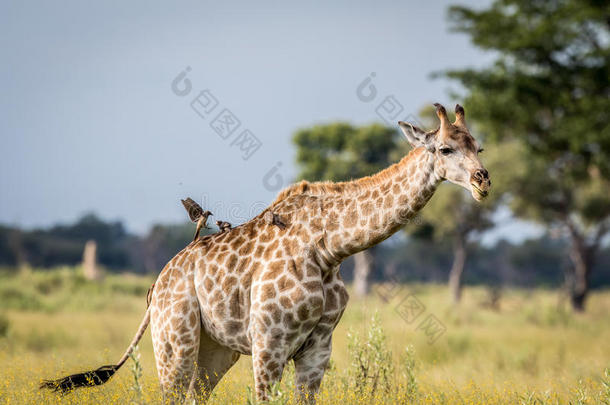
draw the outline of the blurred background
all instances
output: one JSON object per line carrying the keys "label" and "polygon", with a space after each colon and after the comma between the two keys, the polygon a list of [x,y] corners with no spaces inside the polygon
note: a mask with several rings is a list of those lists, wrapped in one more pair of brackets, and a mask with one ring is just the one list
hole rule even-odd
{"label": "blurred background", "polygon": [[[610,6],[602,0],[475,0],[425,2],[308,2],[292,6],[277,2],[99,2],[0,2],[0,136],[1,148],[0,171],[0,309],[7,311],[64,310],[63,302],[45,299],[71,273],[80,280],[69,288],[106,288],[86,286],[111,281],[111,290],[123,292],[119,275],[141,274],[146,282],[133,284],[132,294],[144,296],[148,284],[171,257],[192,239],[194,227],[179,200],[190,196],[218,218],[238,225],[262,211],[282,188],[300,179],[342,181],[375,173],[402,158],[410,149],[394,123],[402,119],[429,130],[438,126],[431,103],[440,102],[450,111],[457,102],[464,106],[470,131],[485,149],[480,157],[493,179],[492,195],[481,205],[460,188],[444,183],[422,212],[405,229],[378,246],[350,259],[340,268],[356,300],[379,296],[376,285],[427,285],[452,308],[458,308],[472,288],[478,306],[502,313],[504,296],[508,302],[525,302],[541,290],[553,313],[587,313],[595,304],[606,313],[610,268]],[[608,317],[594,320],[608,325]]]}
{"label": "blurred background", "polygon": [[[67,2],[61,9],[51,4],[3,2],[0,129],[2,152],[0,179],[0,264],[14,269],[26,267],[44,268],[81,263],[86,241],[97,243],[97,263],[109,271],[158,272],[188,241],[193,229],[179,201],[189,195],[219,218],[238,225],[261,211],[281,188],[297,180],[345,180],[371,174],[399,160],[409,149],[397,132],[395,122],[402,118],[428,129],[436,128],[431,103],[464,104],[472,134],[486,147],[482,159],[493,176],[494,190],[489,202],[478,206],[458,188],[445,184],[416,222],[389,241],[357,258],[358,294],[367,294],[369,280],[450,281],[456,301],[462,284],[566,287],[575,308],[584,309],[587,291],[610,283],[610,252],[607,241],[610,210],[608,186],[610,137],[609,122],[608,9],[604,2],[506,2],[475,1],[461,7],[445,1],[426,4],[384,2],[347,8],[345,3],[283,7],[276,4],[225,6],[194,2],[177,5]],[[343,267],[346,279],[353,279],[350,262]]]}

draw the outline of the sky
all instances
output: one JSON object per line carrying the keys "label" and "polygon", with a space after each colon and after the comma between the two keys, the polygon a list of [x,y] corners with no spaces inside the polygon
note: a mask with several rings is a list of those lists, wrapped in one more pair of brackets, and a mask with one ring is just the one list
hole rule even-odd
{"label": "sky", "polygon": [[[454,84],[430,77],[431,72],[487,64],[492,58],[471,46],[466,36],[451,32],[446,18],[449,1],[301,2],[211,2],[113,1],[95,2],[70,0],[62,2],[0,2],[0,207],[0,223],[30,228],[74,221],[87,212],[94,212],[106,220],[121,220],[131,232],[144,233],[155,223],[184,222],[187,217],[179,199],[190,196],[223,219],[240,224],[271,202],[279,189],[293,181],[296,173],[291,135],[299,128],[337,120],[360,124],[412,117],[423,106],[437,101],[451,106],[454,102],[448,95]],[[503,216],[503,226],[493,234],[519,239],[537,232],[536,228]],[[473,0],[461,4],[484,8],[489,0]]]}

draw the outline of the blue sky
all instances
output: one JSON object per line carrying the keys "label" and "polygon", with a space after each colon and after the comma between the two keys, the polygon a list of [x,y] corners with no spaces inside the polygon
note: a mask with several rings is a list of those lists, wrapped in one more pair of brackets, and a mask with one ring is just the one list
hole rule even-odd
{"label": "blue sky", "polygon": [[[334,120],[344,120],[359,124],[381,120],[375,109],[389,95],[401,104],[403,118],[432,102],[452,103],[448,96],[449,82],[429,78],[432,71],[485,64],[491,58],[472,47],[465,36],[449,32],[445,11],[451,2],[302,2],[294,5],[283,2],[202,2],[120,1],[10,2],[0,2],[0,43],[2,54],[0,69],[0,190],[0,222],[30,227],[73,221],[90,210],[105,218],[123,221],[132,232],[145,232],[154,222],[178,222],[187,218],[178,200],[188,195],[209,206],[216,215],[239,223],[271,201],[278,186],[290,183],[295,173],[291,136],[297,128]],[[214,117],[226,107],[240,122],[240,127],[225,140],[210,127]],[[190,105],[204,89],[219,103],[209,116],[200,117]],[[245,128],[262,143],[246,161],[236,139]],[[374,71],[375,100],[363,103],[356,95],[357,86]],[[183,98],[172,91],[172,80],[187,67],[192,90]],[[489,1],[477,0],[464,3],[482,8]],[[518,234],[527,234],[529,228],[517,224]]]}

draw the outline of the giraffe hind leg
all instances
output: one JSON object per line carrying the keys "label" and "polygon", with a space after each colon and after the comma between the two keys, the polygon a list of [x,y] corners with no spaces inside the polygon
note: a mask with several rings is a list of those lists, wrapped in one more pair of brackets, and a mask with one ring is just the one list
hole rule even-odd
{"label": "giraffe hind leg", "polygon": [[189,295],[175,292],[168,294],[167,298],[158,302],[156,297],[163,288],[154,287],[153,300],[151,308],[151,331],[159,380],[163,394],[164,403],[183,403],[187,395],[190,383],[194,375],[200,341],[201,326],[198,303],[196,299]]}

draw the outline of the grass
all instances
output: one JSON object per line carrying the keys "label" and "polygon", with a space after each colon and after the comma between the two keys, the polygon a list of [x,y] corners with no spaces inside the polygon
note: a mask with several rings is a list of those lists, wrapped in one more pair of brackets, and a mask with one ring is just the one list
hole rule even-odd
{"label": "grass", "polygon": [[[322,383],[319,404],[383,403],[478,404],[610,404],[610,291],[595,292],[590,298],[586,314],[573,314],[560,299],[557,292],[548,290],[503,290],[499,311],[485,304],[488,293],[484,288],[466,288],[463,302],[458,309],[451,305],[446,287],[435,285],[406,285],[392,291],[391,297],[380,292],[391,290],[378,285],[366,300],[352,299],[335,333],[331,367]],[[145,307],[145,294],[153,278],[128,275],[108,275],[102,283],[88,282],[78,275],[78,269],[66,268],[43,273],[35,271],[15,276],[0,274],[0,403],[161,403],[149,331],[140,342],[139,353],[106,385],[77,391],[63,397],[36,389],[40,380],[93,368],[116,361],[133,337]],[[243,356],[213,392],[210,403],[216,404],[253,402],[250,393],[253,385],[250,356]],[[294,371],[289,365],[281,383],[274,387],[273,403],[291,403]],[[431,314],[442,323],[445,332],[433,342],[420,325]],[[423,304],[423,312],[413,320],[404,316],[404,301],[410,294]]]}

